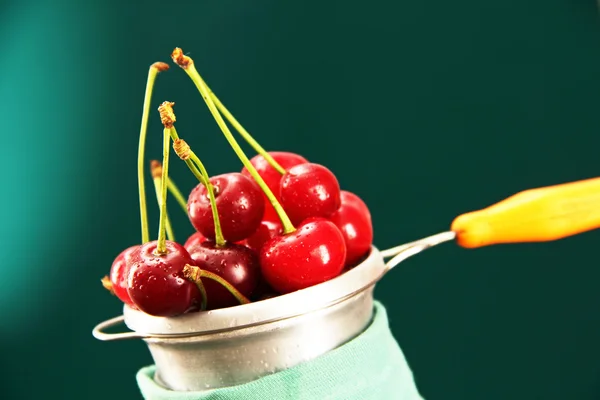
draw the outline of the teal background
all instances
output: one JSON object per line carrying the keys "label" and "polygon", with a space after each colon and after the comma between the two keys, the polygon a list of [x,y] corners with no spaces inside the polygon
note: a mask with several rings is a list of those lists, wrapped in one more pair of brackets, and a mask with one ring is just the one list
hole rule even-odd
{"label": "teal background", "polygon": [[[135,164],[142,100],[148,66],[156,60],[167,61],[175,45],[190,53],[206,80],[243,124],[269,149],[294,151],[331,168],[345,188],[361,195],[372,209],[377,246],[384,248],[445,230],[456,215],[486,206],[523,189],[600,176],[600,25],[594,0],[542,0],[393,2],[389,1],[246,1],[146,2],[0,1],[0,130],[3,173],[0,189],[0,241],[5,247],[0,263],[0,399],[140,399],[134,373],[152,361],[143,342],[100,343],[90,336],[93,325],[120,312],[120,304],[103,290],[99,282],[120,250],[140,240]],[[553,243],[501,246],[467,251],[449,243],[405,262],[377,286],[377,297],[386,305],[393,330],[427,399],[596,399],[600,397],[600,270],[597,257],[600,232],[592,232]],[[155,109],[163,99],[177,102],[178,132],[195,148],[213,175],[241,168],[186,75],[176,67],[157,79],[147,156],[160,157],[160,123]],[[189,191],[195,180],[175,159],[170,170],[178,185]],[[170,206],[179,240],[183,240],[192,230],[174,202]],[[149,203],[152,233],[156,236],[158,214],[150,188]]]}

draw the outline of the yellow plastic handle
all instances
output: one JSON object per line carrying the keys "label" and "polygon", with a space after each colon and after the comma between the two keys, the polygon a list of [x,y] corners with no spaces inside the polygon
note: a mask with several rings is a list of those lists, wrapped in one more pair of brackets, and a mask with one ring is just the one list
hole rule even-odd
{"label": "yellow plastic handle", "polygon": [[574,235],[600,227],[600,177],[581,181],[523,191],[485,209],[464,214],[456,218],[451,225],[451,230],[455,232],[458,244],[467,248],[475,248],[489,245],[505,243],[536,242],[550,241]]}

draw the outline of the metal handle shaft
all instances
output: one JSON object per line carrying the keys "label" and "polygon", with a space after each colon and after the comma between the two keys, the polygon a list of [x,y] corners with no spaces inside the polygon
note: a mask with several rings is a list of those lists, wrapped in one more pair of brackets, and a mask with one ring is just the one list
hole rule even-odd
{"label": "metal handle shaft", "polygon": [[145,337],[136,332],[131,332],[115,333],[113,334],[104,332],[105,329],[115,326],[119,325],[124,324],[124,316],[122,315],[110,319],[100,323],[93,329],[92,333],[95,338],[102,341],[109,341],[131,339],[135,339]]}
{"label": "metal handle shaft", "polygon": [[386,272],[394,267],[401,262],[412,256],[417,254],[429,248],[445,242],[451,241],[455,239],[456,235],[453,231],[447,231],[449,232],[444,232],[434,235],[412,242],[382,251],[381,254],[384,258],[394,257],[386,263]]}

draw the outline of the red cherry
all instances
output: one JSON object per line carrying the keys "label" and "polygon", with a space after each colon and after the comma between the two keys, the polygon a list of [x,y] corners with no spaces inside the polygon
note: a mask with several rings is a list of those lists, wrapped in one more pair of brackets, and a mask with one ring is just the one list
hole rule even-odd
{"label": "red cherry", "polygon": [[263,220],[256,231],[253,235],[244,240],[239,243],[248,247],[254,251],[259,254],[262,247],[267,241],[273,238],[282,234],[282,227],[281,223],[278,218],[276,221],[268,220]]}
{"label": "red cherry", "polygon": [[[250,161],[267,185],[276,196],[278,195],[280,182],[282,176],[275,168],[274,169],[262,155],[257,155],[250,160]],[[301,164],[308,163],[306,159],[300,155],[289,152],[278,152],[274,151],[268,153],[282,168],[286,170],[294,166]],[[252,179],[251,175],[245,166],[240,173]]]}
{"label": "red cherry", "polygon": [[[214,187],[217,208],[224,239],[231,242],[236,242],[246,238],[254,233],[261,222],[264,211],[264,201],[261,189],[254,181],[239,173],[229,173],[210,178],[211,183]],[[188,200],[188,209],[190,221],[197,231],[209,239],[215,240],[215,231],[211,205],[206,187],[202,184],[198,184],[192,191]]]}
{"label": "red cherry", "polygon": [[140,246],[131,255],[131,264],[128,279],[128,293],[135,305],[142,311],[150,315],[167,317],[174,316],[193,310],[201,303],[201,295],[196,285],[183,277],[183,270],[186,264],[194,264],[193,260],[184,247],[177,243],[170,241],[166,241],[167,254],[161,255],[156,253],[158,241],[152,241]]}
{"label": "red cherry", "polygon": [[273,292],[266,292],[260,296],[255,300],[257,301],[266,300],[272,298],[274,298],[278,296],[278,294]]}
{"label": "red cherry", "polygon": [[110,272],[110,281],[112,285],[111,287],[113,292],[122,302],[131,307],[135,308],[135,307],[127,291],[127,280],[131,262],[131,256],[133,252],[139,248],[139,245],[135,245],[124,250],[114,259]]}
{"label": "red cherry", "polygon": [[[203,270],[214,273],[224,279],[242,294],[247,297],[251,297],[256,289],[260,280],[260,268],[258,256],[255,252],[244,246],[235,244],[228,244],[222,247],[217,246],[213,241],[206,241],[196,245],[190,249],[190,255],[194,261],[194,265]],[[206,291],[207,309],[219,309],[239,305],[239,301],[221,284],[209,279],[202,279]]]}
{"label": "red cherry", "polygon": [[281,293],[288,293],[315,285],[331,279],[339,275],[344,267],[346,255],[346,248],[343,235],[337,227],[330,221],[320,218],[312,218],[305,221],[293,232],[286,235],[276,237],[264,244],[260,254],[260,261],[263,275],[272,288]]}
{"label": "red cherry", "polygon": [[304,220],[311,217],[328,217],[334,213],[341,205],[340,193],[340,187],[336,177],[331,171],[322,165],[311,163],[306,163],[297,165],[289,169],[286,174],[282,177],[280,184],[280,194],[281,204],[291,220],[295,224],[299,224]]}
{"label": "red cherry", "polygon": [[252,297],[252,300],[255,301],[263,300],[267,298],[275,297],[279,295],[274,289],[270,287],[270,285],[266,282],[265,278],[261,276],[261,279]]}
{"label": "red cherry", "polygon": [[[279,201],[280,182],[282,177],[282,174],[272,167],[262,155],[258,155],[249,160],[256,169],[259,174]],[[307,163],[309,162],[303,157],[297,154],[289,152],[280,152],[275,151],[267,153],[285,170],[300,164]],[[272,221],[278,221],[279,219],[273,207],[265,196],[265,210],[263,218],[264,219]],[[245,167],[242,170],[242,174],[252,179],[251,175]]]}
{"label": "red cherry", "polygon": [[[271,239],[282,234],[283,229],[278,216],[276,221],[267,220],[263,220],[255,233],[250,237],[239,243],[253,250],[256,254],[260,254],[260,251],[265,243]],[[268,284],[262,276],[253,296],[254,300],[262,299],[263,295],[275,292]]]}
{"label": "red cherry", "polygon": [[339,228],[344,237],[347,249],[346,266],[353,266],[363,258],[370,251],[373,239],[373,230],[370,212],[365,203],[356,195],[347,191],[341,191],[341,206],[329,219]]}
{"label": "red cherry", "polygon": [[208,240],[206,237],[199,232],[196,232],[190,236],[186,241],[184,244],[185,249],[189,252],[191,247],[192,247],[205,241]]}

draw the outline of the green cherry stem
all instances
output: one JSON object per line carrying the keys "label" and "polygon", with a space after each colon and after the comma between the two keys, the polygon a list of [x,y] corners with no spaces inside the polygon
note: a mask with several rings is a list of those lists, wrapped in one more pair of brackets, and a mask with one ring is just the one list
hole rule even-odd
{"label": "green cherry stem", "polygon": [[178,139],[174,142],[173,147],[177,155],[183,160],[184,160],[192,172],[207,189],[213,217],[215,229],[215,242],[216,246],[221,247],[225,246],[226,242],[223,236],[220,220],[216,203],[216,198],[214,193],[214,189],[207,171],[201,161],[188,145],[183,139]]}
{"label": "green cherry stem", "polygon": [[208,91],[211,98],[218,109],[251,147],[259,154],[276,170],[282,175],[286,173],[286,170],[263,148],[241,124],[237,120],[219,99],[202,78],[200,76],[200,79]]}
{"label": "green cherry stem", "polygon": [[184,197],[179,189],[172,180],[170,177],[168,180],[168,189],[170,193],[171,193],[183,210],[186,215],[187,215],[188,211],[187,210],[187,203]]}
{"label": "green cherry stem", "polygon": [[183,268],[183,274],[185,278],[194,282],[197,284],[201,283],[201,278],[207,278],[217,282],[230,292],[238,301],[241,304],[246,304],[250,303],[249,299],[247,298],[232,285],[227,281],[221,277],[211,272],[207,271],[195,266],[188,265]]}
{"label": "green cherry stem", "polygon": [[169,69],[169,65],[163,62],[156,62],[150,66],[146,85],[143,108],[142,118],[139,138],[138,151],[138,163],[137,167],[138,177],[139,201],[141,224],[141,229],[142,243],[149,242],[149,232],[147,212],[144,173],[144,160],[145,146],[150,108],[154,84],[157,76],[160,72],[165,71]]}
{"label": "green cherry stem", "polygon": [[219,247],[225,246],[226,242],[223,236],[214,192],[214,188],[210,181],[210,177],[200,160],[190,148],[184,140],[180,139],[174,124],[176,117],[173,110],[174,103],[170,102],[163,102],[159,108],[160,116],[164,126],[169,128],[169,135],[174,141],[173,146],[175,153],[181,158],[196,177],[207,189],[213,217],[215,229],[215,244]]}
{"label": "green cherry stem", "polygon": [[[191,282],[195,283],[198,288],[201,295],[201,303],[200,310],[202,311],[206,310],[207,306],[207,295],[205,287],[202,281],[199,276],[197,279],[191,279],[191,278],[187,276],[192,274],[192,272],[190,272],[190,267],[187,263],[183,270],[184,278],[193,281]],[[186,271],[188,271],[187,274],[186,276]],[[194,267],[192,268],[196,268],[198,267]]]}
{"label": "green cherry stem", "polygon": [[167,253],[166,244],[166,231],[167,209],[167,182],[169,161],[170,145],[170,128],[165,127],[163,131],[163,165],[161,177],[160,215],[159,231],[157,249],[158,253],[163,255]]}
{"label": "green cherry stem", "polygon": [[[208,183],[200,171],[189,157],[185,159],[182,159],[186,164],[190,170],[193,174],[198,180],[201,183],[206,187]],[[181,142],[181,139],[178,139],[173,145],[176,154],[179,149],[179,147],[184,145],[182,144],[186,142]]]}
{"label": "green cherry stem", "polygon": [[[151,168],[151,175],[153,179],[156,195],[157,200],[160,207],[161,195],[162,191],[161,184],[162,166],[160,162],[156,160],[152,160],[150,168]],[[175,241],[174,231],[173,230],[170,219],[167,211],[166,222],[166,231],[168,240]]]}
{"label": "green cherry stem", "polygon": [[261,188],[277,213],[282,223],[283,231],[285,235],[295,231],[295,228],[279,202],[247,157],[233,136],[220,114],[210,96],[207,89],[195,67],[192,59],[184,54],[180,48],[176,48],[172,54],[173,61],[183,69],[193,81],[206,103],[210,111],[233,150],[254,179]]}

